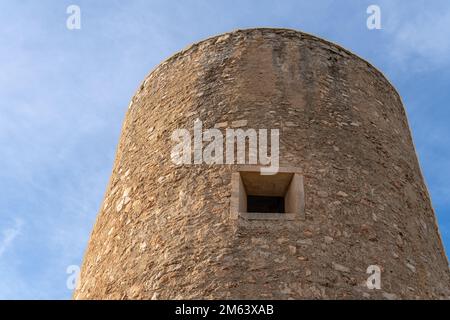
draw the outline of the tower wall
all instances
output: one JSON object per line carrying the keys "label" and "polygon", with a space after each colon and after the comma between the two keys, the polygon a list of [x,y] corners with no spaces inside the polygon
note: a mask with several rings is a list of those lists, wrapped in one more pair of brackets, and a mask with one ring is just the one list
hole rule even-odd
{"label": "tower wall", "polygon": [[[74,294],[74,298],[127,299],[230,298],[432,298],[449,297],[449,268],[426,187],[421,174],[402,102],[395,90],[382,74],[368,63],[341,47],[310,35],[291,30],[253,29],[234,32],[205,40],[171,57],[149,74],[133,98],[126,116],[109,185],[90,240],[82,269],[80,286]],[[201,119],[204,128],[280,129],[280,166],[301,169],[304,192],[304,218],[291,220],[250,220],[230,214],[233,174],[239,168],[235,165],[176,165],[171,161],[172,131],[182,128],[192,130],[195,119]],[[369,290],[366,285],[368,265],[381,266],[381,290]]]}

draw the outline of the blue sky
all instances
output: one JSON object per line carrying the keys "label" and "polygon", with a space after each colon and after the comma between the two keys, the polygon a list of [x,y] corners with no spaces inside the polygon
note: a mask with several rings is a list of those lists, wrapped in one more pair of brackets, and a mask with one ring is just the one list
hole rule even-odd
{"label": "blue sky", "polygon": [[[213,35],[240,28],[259,27],[280,27],[298,29],[338,43],[371,62],[387,76],[402,96],[408,115],[421,165],[431,194],[443,239],[449,255],[450,249],[450,146],[447,139],[450,135],[448,102],[450,98],[450,1],[440,1],[330,1],[323,0],[309,1],[224,1],[126,1],[0,0],[0,299],[69,299],[72,293],[66,286],[66,267],[80,264],[110,173],[124,115],[130,99],[148,72],[164,59],[192,43]],[[366,9],[372,3],[381,7],[382,30],[368,30],[366,26]],[[81,30],[67,30],[66,25],[66,9],[71,3],[81,7]]]}

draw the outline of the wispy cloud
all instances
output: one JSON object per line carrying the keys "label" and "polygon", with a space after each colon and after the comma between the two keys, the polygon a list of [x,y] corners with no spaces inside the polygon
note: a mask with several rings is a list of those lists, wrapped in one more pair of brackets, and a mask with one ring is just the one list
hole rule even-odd
{"label": "wispy cloud", "polygon": [[386,43],[388,50],[386,51],[395,64],[407,68],[411,71],[427,71],[441,67],[450,64],[450,38],[447,31],[450,30],[450,7],[439,0],[431,6],[422,2],[407,3],[409,4],[390,1],[382,1],[383,23],[383,27],[388,35],[388,39]]}
{"label": "wispy cloud", "polygon": [[13,227],[4,229],[2,232],[2,235],[0,239],[0,258],[4,254],[7,249],[11,246],[13,242],[16,238],[21,232],[23,224],[23,221],[20,219],[16,219],[15,224]]}

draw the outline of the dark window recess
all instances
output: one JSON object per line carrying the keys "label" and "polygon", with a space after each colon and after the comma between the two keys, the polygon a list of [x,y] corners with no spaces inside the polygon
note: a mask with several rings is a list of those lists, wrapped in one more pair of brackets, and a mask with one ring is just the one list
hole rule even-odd
{"label": "dark window recess", "polygon": [[250,194],[247,198],[247,212],[264,213],[285,213],[284,197],[269,196],[251,196]]}

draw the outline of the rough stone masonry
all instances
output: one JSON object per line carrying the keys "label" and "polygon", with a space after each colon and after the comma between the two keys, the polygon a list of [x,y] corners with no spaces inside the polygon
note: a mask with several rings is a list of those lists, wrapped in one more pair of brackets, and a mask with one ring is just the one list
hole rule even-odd
{"label": "rough stone masonry", "polygon": [[[383,75],[367,62],[337,45],[301,32],[282,29],[249,29],[225,34],[199,42],[167,59],[148,75],[131,101],[124,123],[111,178],[88,245],[82,268],[80,285],[73,295],[77,299],[293,299],[317,298],[333,299],[386,298],[450,298],[450,272],[431,203],[418,163],[404,109],[398,93]],[[250,219],[230,216],[232,174],[238,170],[238,165],[176,165],[171,162],[171,133],[178,128],[191,128],[196,118],[202,120],[205,127],[224,130],[229,127],[280,129],[280,166],[301,169],[304,186],[304,219]],[[366,269],[370,264],[381,267],[381,289],[368,289]]]}

